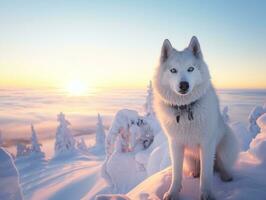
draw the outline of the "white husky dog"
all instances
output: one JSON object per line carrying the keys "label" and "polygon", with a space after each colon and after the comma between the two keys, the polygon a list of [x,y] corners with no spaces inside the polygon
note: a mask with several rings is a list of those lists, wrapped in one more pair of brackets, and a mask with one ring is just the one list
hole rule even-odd
{"label": "white husky dog", "polygon": [[188,47],[181,51],[175,50],[167,39],[164,41],[161,52],[160,63],[156,71],[154,78],[154,84],[155,94],[154,105],[157,116],[168,138],[172,164],[172,182],[169,190],[164,196],[164,200],[174,200],[179,199],[179,193],[181,189],[182,174],[184,155],[186,155],[185,160],[191,171],[193,176],[200,176],[200,198],[203,200],[214,200],[212,185],[213,169],[215,168],[220,174],[222,181],[232,181],[231,169],[238,155],[238,146],[236,138],[229,127],[224,121],[219,109],[219,102],[216,94],[211,82],[207,65],[204,61],[198,39],[193,36]]}

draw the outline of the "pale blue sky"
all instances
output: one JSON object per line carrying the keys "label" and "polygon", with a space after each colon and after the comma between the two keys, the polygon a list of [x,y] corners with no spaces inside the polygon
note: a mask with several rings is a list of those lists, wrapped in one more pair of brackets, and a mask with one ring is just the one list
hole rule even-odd
{"label": "pale blue sky", "polygon": [[98,86],[144,86],[152,76],[153,71],[157,63],[162,42],[167,37],[177,49],[182,49],[188,44],[191,37],[195,35],[199,38],[206,61],[209,65],[213,80],[217,87],[257,87],[266,88],[266,1],[121,1],[64,1],[48,0],[16,1],[8,0],[4,1],[0,0],[0,85],[33,86],[31,85],[43,86],[47,85],[59,87],[74,79],[80,79],[91,87]]}

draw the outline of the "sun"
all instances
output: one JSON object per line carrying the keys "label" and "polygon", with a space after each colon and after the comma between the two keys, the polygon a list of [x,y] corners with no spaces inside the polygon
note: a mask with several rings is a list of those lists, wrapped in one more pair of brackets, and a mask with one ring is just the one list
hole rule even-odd
{"label": "sun", "polygon": [[72,96],[81,96],[86,95],[87,91],[87,87],[86,86],[82,81],[78,80],[73,80],[69,82],[66,88],[67,92]]}

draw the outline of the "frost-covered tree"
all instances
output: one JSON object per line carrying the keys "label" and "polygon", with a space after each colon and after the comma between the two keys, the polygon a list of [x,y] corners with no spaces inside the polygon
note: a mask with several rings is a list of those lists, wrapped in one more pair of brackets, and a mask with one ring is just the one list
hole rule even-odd
{"label": "frost-covered tree", "polygon": [[61,154],[64,153],[70,152],[74,150],[75,150],[75,140],[68,126],[71,124],[65,119],[65,115],[62,113],[60,113],[57,119],[59,123],[59,125],[57,128],[56,136],[55,149],[55,154],[56,156]]}
{"label": "frost-covered tree", "polygon": [[33,125],[31,125],[31,129],[32,133],[31,138],[31,154],[33,155],[44,156],[44,154],[41,150],[41,145],[38,140],[36,132]]}
{"label": "frost-covered tree", "polygon": [[36,133],[36,132],[33,125],[31,125],[31,133],[32,131],[31,140],[31,152],[37,153],[41,153],[41,145],[38,141],[38,139]]}
{"label": "frost-covered tree", "polygon": [[105,136],[106,138],[104,127],[102,122],[102,118],[101,118],[100,114],[98,114],[98,118],[96,130],[96,147],[105,149]]}
{"label": "frost-covered tree", "polygon": [[133,110],[123,109],[118,111],[114,119],[106,139],[106,151],[107,157],[111,155],[114,151],[123,152],[123,153],[135,151],[136,152],[148,148],[153,141],[154,133],[150,125],[146,120],[146,117],[139,116],[137,112]]}
{"label": "frost-covered tree", "polygon": [[145,106],[144,104],[145,110],[147,115],[152,115],[154,114],[153,105],[153,91],[152,82],[150,81],[148,86],[147,88],[147,92],[146,101]]}
{"label": "frost-covered tree", "polygon": [[228,106],[225,106],[222,112],[222,115],[225,122],[228,123],[230,120],[228,113]]}
{"label": "frost-covered tree", "polygon": [[16,147],[17,153],[16,152],[16,157],[19,158],[19,157],[29,155],[30,151],[30,148],[25,145],[26,144],[18,143]]}
{"label": "frost-covered tree", "polygon": [[[145,167],[149,156],[150,150],[147,149],[152,145],[154,137],[153,131],[145,119],[149,117],[144,117],[140,116],[137,112],[133,110],[124,109],[117,112],[115,116],[110,129],[107,135],[106,140],[106,158],[102,166],[102,175],[103,177],[111,187],[113,187],[114,191],[123,193],[129,188],[133,187],[137,183],[141,181],[146,175]],[[119,163],[119,170],[117,167],[117,163]]]}
{"label": "frost-covered tree", "polygon": [[250,112],[249,119],[249,131],[252,135],[252,136],[254,139],[259,132],[260,132],[260,128],[257,124],[257,120],[262,114],[266,113],[266,109],[265,109],[261,106],[257,106]]}
{"label": "frost-covered tree", "polygon": [[147,92],[146,101],[144,105],[144,106],[146,113],[146,119],[149,124],[153,130],[154,134],[155,133],[161,132],[161,129],[160,124],[156,116],[156,114],[153,107],[153,103],[154,99],[153,90],[152,82],[150,81],[148,86],[147,88]]}
{"label": "frost-covered tree", "polygon": [[77,142],[77,148],[82,151],[87,152],[88,149],[86,144],[84,138],[82,138],[78,141]]}

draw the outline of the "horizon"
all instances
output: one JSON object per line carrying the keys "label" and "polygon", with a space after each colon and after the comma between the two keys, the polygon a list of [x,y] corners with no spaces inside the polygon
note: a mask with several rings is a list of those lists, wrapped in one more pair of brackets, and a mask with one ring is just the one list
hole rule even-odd
{"label": "horizon", "polygon": [[125,2],[121,1],[107,2],[88,2],[80,0],[74,2],[33,1],[21,2],[17,1],[13,2],[0,1],[2,5],[0,9],[0,24],[2,28],[0,35],[0,66],[1,70],[0,79],[0,88],[14,87],[19,88],[40,88],[51,87],[61,89],[67,89],[72,93],[81,94],[100,87],[109,88],[145,88],[152,76],[158,61],[162,43],[165,38],[169,39],[174,47],[179,50],[185,48],[194,34],[198,37],[205,60],[209,66],[215,88],[260,89],[266,89],[266,68],[265,47],[266,24],[265,20],[259,20],[266,17],[265,9],[266,3],[262,1],[246,2],[234,1],[229,5],[222,2],[179,2],[169,1],[168,5],[161,1],[150,3],[153,1],[141,2]]}
{"label": "horizon", "polygon": [[169,0],[113,0],[109,1],[67,0],[0,0],[0,200],[23,199],[71,200],[76,199],[122,199],[126,200],[171,199],[265,199],[266,193],[266,169],[266,39],[266,0],[247,1],[237,0],[231,1],[191,0],[187,1]]}

